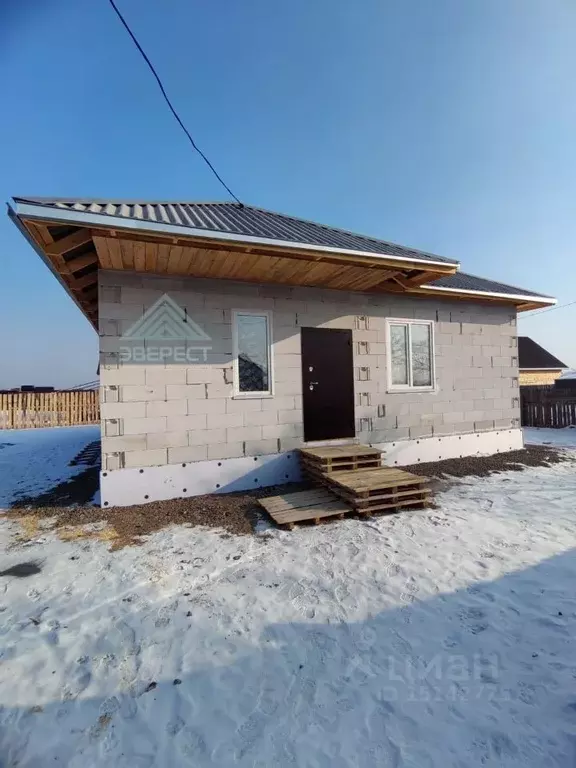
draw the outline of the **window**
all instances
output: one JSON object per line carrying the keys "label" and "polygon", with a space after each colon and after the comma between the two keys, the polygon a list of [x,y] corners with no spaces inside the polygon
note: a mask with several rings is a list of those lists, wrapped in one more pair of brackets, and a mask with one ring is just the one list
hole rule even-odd
{"label": "window", "polygon": [[234,382],[234,392],[235,396],[253,397],[272,394],[271,334],[271,317],[269,312],[263,312],[233,311]]}
{"label": "window", "polygon": [[390,355],[389,370],[389,389],[405,390],[410,389],[434,389],[433,330],[433,322],[419,321],[389,320],[389,351]]}

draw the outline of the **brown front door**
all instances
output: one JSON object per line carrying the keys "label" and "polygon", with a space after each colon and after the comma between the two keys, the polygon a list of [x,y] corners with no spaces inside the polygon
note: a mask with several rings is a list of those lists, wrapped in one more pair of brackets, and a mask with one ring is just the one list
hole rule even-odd
{"label": "brown front door", "polygon": [[304,437],[305,441],[315,441],[355,437],[353,361],[352,332],[348,330],[316,328],[301,328]]}

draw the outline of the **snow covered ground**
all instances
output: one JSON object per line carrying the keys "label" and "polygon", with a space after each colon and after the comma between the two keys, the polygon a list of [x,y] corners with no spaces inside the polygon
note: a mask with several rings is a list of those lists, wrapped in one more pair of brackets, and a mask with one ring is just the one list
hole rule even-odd
{"label": "snow covered ground", "polygon": [[174,526],[155,534],[144,545],[111,552],[97,540],[61,541],[48,531],[29,545],[13,547],[14,521],[0,521],[2,568],[33,558],[41,563],[42,573],[21,579],[0,577],[0,765],[27,768],[50,766],[125,768],[203,766],[346,768],[359,767],[434,768],[574,766],[576,751],[576,465],[562,465],[470,479],[437,495],[438,509],[364,520],[349,520],[287,532],[272,530],[252,538]]}
{"label": "snow covered ground", "polygon": [[0,431],[0,509],[7,507],[19,497],[38,494],[50,489],[60,482],[68,479],[86,468],[82,466],[69,467],[69,462],[89,443],[100,438],[100,426],[78,426],[54,428]]}
{"label": "snow covered ground", "polygon": [[539,444],[552,445],[556,447],[576,448],[576,428],[570,427],[557,429],[547,428],[525,428],[523,430],[525,444]]}

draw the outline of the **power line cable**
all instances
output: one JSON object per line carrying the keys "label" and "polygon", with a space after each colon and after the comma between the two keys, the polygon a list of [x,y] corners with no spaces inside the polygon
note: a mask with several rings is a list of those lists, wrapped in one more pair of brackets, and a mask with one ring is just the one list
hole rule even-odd
{"label": "power line cable", "polygon": [[160,78],[151,62],[115,3],[114,0],[109,0],[110,4],[115,12],[151,71],[171,112],[189,140],[193,148],[201,157],[221,184],[235,201],[241,206],[243,205],[239,198],[234,194],[216,170],[208,158],[198,146],[187,129],[171,102],[167,94]]}
{"label": "power line cable", "polygon": [[538,316],[545,313],[557,310],[574,305],[576,304],[576,300],[565,304],[561,305],[540,311],[525,315],[524,315],[522,319],[530,318],[531,317]]}

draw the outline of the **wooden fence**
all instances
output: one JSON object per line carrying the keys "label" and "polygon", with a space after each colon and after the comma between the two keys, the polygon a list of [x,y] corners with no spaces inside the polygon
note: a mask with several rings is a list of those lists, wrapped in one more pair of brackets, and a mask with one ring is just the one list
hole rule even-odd
{"label": "wooden fence", "polygon": [[521,425],[529,427],[540,427],[559,428],[571,426],[576,426],[576,390],[564,390],[554,386],[524,386],[520,388],[521,404]]}
{"label": "wooden fence", "polygon": [[69,391],[8,393],[0,394],[0,429],[16,429],[42,427],[67,426],[99,423],[100,418],[99,409],[99,392],[95,390],[73,390]]}

